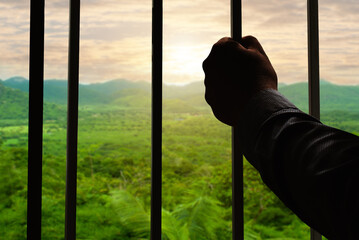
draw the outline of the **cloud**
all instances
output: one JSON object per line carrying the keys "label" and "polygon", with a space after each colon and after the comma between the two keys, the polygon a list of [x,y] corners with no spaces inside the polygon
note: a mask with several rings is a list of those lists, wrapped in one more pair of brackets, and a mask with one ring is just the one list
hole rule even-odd
{"label": "cloud", "polygon": [[[126,0],[81,0],[81,21],[80,80],[86,82],[103,81],[118,78],[150,81],[151,73],[151,15],[152,1],[148,0],[130,1]],[[168,82],[187,82],[203,79],[201,64],[213,45],[219,38],[230,35],[230,0],[171,0],[164,2],[164,80]],[[278,74],[280,82],[289,82],[307,81],[307,29],[306,2],[301,0],[284,1],[270,0],[243,0],[243,34],[255,35],[261,42]],[[337,83],[358,83],[356,77],[359,73],[359,24],[358,5],[355,0],[329,0],[319,4],[320,16],[320,51],[321,77]],[[29,2],[26,0],[1,0],[0,5],[0,27],[1,31],[0,44],[2,51],[0,58],[1,79],[17,75],[28,76]],[[53,0],[46,2],[45,47],[45,78],[67,78],[68,17],[68,1]]]}
{"label": "cloud", "polygon": [[359,61],[357,56],[359,55],[359,25],[357,24],[359,21],[359,14],[358,16],[359,7],[356,1],[348,0],[337,1],[329,0],[324,4],[320,4],[320,50],[321,77],[333,82],[345,84],[358,84],[359,66]]}
{"label": "cloud", "polygon": [[140,37],[133,37],[131,38],[127,38],[115,41],[110,44],[106,41],[92,40],[83,40],[82,43],[80,53],[80,69],[81,79],[86,82],[93,82],[113,79],[118,78],[124,78],[134,80],[141,80],[150,81],[151,71],[151,42],[147,39]]}

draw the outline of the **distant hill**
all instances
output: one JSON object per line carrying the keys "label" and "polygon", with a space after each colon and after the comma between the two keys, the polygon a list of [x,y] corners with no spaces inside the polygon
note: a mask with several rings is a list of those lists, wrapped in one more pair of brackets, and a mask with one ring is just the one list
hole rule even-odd
{"label": "distant hill", "polygon": [[17,89],[12,88],[4,86],[0,81],[0,118],[1,120],[8,119],[26,119],[28,115],[28,94],[25,93]]}
{"label": "distant hill", "polygon": [[[133,82],[119,79],[102,83],[88,84],[80,84],[79,89],[79,100],[80,104],[88,105],[97,104],[108,104],[114,101],[122,95],[114,94],[126,89],[140,89],[146,91],[150,94],[150,84],[145,82]],[[44,99],[46,102],[50,102],[58,104],[67,104],[67,81],[63,80],[52,79],[44,81]],[[2,81],[3,85],[9,87],[20,90],[24,92],[29,92],[29,82],[27,79],[20,77],[13,77],[6,80]]]}
{"label": "distant hill", "polygon": [[[359,111],[359,86],[350,86],[338,85],[325,81],[321,81],[320,86],[320,106],[322,112],[338,110],[347,111]],[[279,87],[279,91],[295,104],[299,108],[304,111],[308,111],[308,88],[307,83],[302,82],[294,84],[286,85]]]}
{"label": "distant hill", "polygon": [[23,77],[19,76],[15,76],[15,77],[10,78],[4,81],[2,81],[3,85],[9,87],[21,90],[21,91],[28,92],[29,90],[29,83],[27,79]]}
{"label": "distant hill", "polygon": [[[150,108],[151,84],[147,82],[133,82],[122,79],[113,80],[101,83],[89,84],[80,84],[79,88],[80,94],[80,105],[113,105],[125,107],[141,107]],[[209,109],[204,99],[204,85],[202,81],[195,82],[181,86],[163,84],[164,110],[166,111],[177,109],[181,112],[188,108],[188,112],[192,112],[196,109]],[[332,84],[326,81],[321,81],[321,112],[338,110],[347,111],[359,111],[359,86],[345,86]],[[302,82],[294,84],[279,84],[279,91],[289,98],[295,104],[304,111],[308,111],[308,90],[307,83]],[[61,80],[46,80],[44,84],[44,96],[46,102],[60,104],[66,104],[67,100],[67,81]],[[24,93],[28,93],[28,80],[21,77],[14,77],[4,81],[0,81],[3,85],[11,88],[20,90]]]}
{"label": "distant hill", "polygon": [[[46,102],[50,102],[58,104],[67,104],[67,81],[63,80],[52,79],[44,81],[44,99]],[[107,97],[105,95],[83,85],[80,85],[80,104],[103,104],[108,103]],[[3,81],[3,85],[9,87],[13,88],[18,89],[24,92],[29,92],[29,82],[27,79],[19,77],[14,77]],[[95,88],[96,86],[91,87]]]}
{"label": "distant hill", "polygon": [[[28,115],[28,93],[24,92],[20,90],[5,86],[1,81],[0,83],[0,120],[13,119],[27,119]],[[66,111],[65,107],[52,103],[44,102],[44,119],[49,120],[53,119],[57,119],[60,114],[64,119],[66,116]]]}
{"label": "distant hill", "polygon": [[137,108],[145,108],[150,109],[151,105],[151,96],[149,91],[147,90],[140,89],[134,88],[128,88],[126,89],[122,89],[112,93],[110,96],[111,100],[112,98],[111,104],[118,106],[124,107]]}
{"label": "distant hill", "polygon": [[81,84],[81,89],[85,89],[98,92],[99,93],[108,95],[113,94],[121,90],[128,89],[140,89],[145,91],[150,92],[151,88],[151,87],[150,83],[142,81],[138,81],[136,82],[130,81],[123,79],[116,79],[114,80],[108,81],[100,83],[86,84],[88,85]]}

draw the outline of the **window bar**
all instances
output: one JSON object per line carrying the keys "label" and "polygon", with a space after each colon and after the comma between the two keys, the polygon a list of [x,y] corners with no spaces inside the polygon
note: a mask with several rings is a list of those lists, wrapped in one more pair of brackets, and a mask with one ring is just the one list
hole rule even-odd
{"label": "window bar", "polygon": [[320,117],[320,108],[319,87],[320,89],[319,82],[319,50],[318,15],[318,0],[308,0],[308,59],[309,91],[309,113],[313,116],[319,119]]}
{"label": "window bar", "polygon": [[29,111],[28,134],[28,185],[27,208],[27,239],[30,240],[34,239],[35,240],[41,239],[41,221],[42,189],[42,152],[43,118],[43,82],[44,74],[43,75],[44,66],[44,0],[32,0],[30,3],[30,41],[29,64]]}
{"label": "window bar", "polygon": [[[239,133],[237,128],[232,128],[232,240],[244,240],[244,229],[243,206],[243,157],[239,142]],[[242,9],[241,0],[231,0],[231,32],[232,38],[236,41],[240,42],[242,35]]]}
{"label": "window bar", "polygon": [[[320,117],[320,97],[319,93],[320,89],[319,78],[319,38],[318,15],[318,0],[307,0],[307,12],[308,36],[308,75],[309,79],[308,83],[309,97],[309,114],[319,119]],[[318,232],[311,228],[311,240],[321,240],[322,238]]]}
{"label": "window bar", "polygon": [[72,240],[76,239],[76,208],[77,162],[77,145],[78,123],[78,102],[79,70],[79,39],[80,17],[80,0],[70,0],[69,41],[68,66],[68,102],[67,125],[67,155],[66,178],[66,191],[65,214],[65,240]]}
{"label": "window bar", "polygon": [[151,185],[151,239],[156,240],[161,239],[161,226],[162,180],[162,59],[163,45],[162,47],[163,39],[163,0],[153,0],[152,13],[152,137],[151,141],[152,147],[152,151]]}

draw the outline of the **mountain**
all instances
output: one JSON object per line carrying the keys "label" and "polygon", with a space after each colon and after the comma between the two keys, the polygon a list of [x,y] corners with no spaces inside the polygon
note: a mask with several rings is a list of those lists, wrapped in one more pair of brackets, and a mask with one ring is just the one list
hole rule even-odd
{"label": "mountain", "polygon": [[27,79],[23,77],[19,76],[14,76],[16,77],[12,77],[4,81],[2,81],[3,85],[9,87],[21,90],[21,91],[28,92],[29,90],[29,84]]}
{"label": "mountain", "polygon": [[25,93],[17,89],[12,88],[4,86],[4,85],[1,81],[0,84],[0,118],[1,120],[10,119],[26,119],[28,115],[28,94]]}
{"label": "mountain", "polygon": [[[51,79],[53,80],[48,80],[44,81],[44,101],[60,104],[67,104],[67,81],[61,80]],[[79,84],[79,104],[83,104],[87,105],[92,104],[105,104],[109,103],[108,95],[104,93],[90,89],[85,85]]]}
{"label": "mountain", "polygon": [[205,90],[203,81],[199,81],[197,82],[193,82],[188,84],[177,86],[179,85],[168,85],[164,84],[163,88],[164,98],[174,98],[187,99],[188,97],[200,94],[204,94]]}
{"label": "mountain", "polygon": [[[115,100],[119,95],[116,96],[115,93],[120,91],[124,89],[142,89],[150,92],[150,84],[143,82],[132,82],[120,79],[115,80],[102,83],[88,84],[79,84],[79,103],[84,105],[101,104],[107,104]],[[58,104],[67,104],[67,81],[63,80],[51,79],[44,81],[44,99],[46,102],[50,102]],[[1,82],[4,84],[2,85],[23,91],[28,93],[29,89],[29,82],[27,79],[20,77],[13,77]]]}
{"label": "mountain", "polygon": [[150,92],[142,89],[130,88],[126,89],[124,89],[114,92],[110,96],[112,100],[111,104],[118,106],[124,107],[137,108],[143,108],[150,109],[151,105],[151,97]]}
{"label": "mountain", "polygon": [[299,108],[304,111],[308,111],[308,88],[307,83],[306,83],[300,82],[302,83],[298,83],[281,86],[279,84],[279,88],[278,90]]}
{"label": "mountain", "polygon": [[142,81],[138,81],[136,82],[130,81],[123,79],[116,79],[114,80],[108,81],[100,83],[96,83],[84,85],[85,84],[80,84],[82,89],[84,89],[98,92],[99,93],[109,95],[109,94],[113,94],[121,90],[126,89],[139,89],[144,90],[150,92],[151,88],[151,87],[150,83]]}
{"label": "mountain", "polygon": [[[327,81],[321,80],[320,85],[320,104],[321,112],[332,111],[336,110],[349,111],[354,111],[359,112],[359,86],[349,86],[339,85],[333,84]],[[291,101],[299,108],[304,111],[308,112],[308,87],[307,83],[302,82],[300,83],[286,85],[279,87],[279,91],[284,95]]]}
{"label": "mountain", "polygon": [[[80,84],[79,89],[79,99],[80,105],[114,105],[124,107],[132,107],[150,108],[151,94],[151,84],[147,82],[134,82],[121,79],[114,80],[101,83],[87,84]],[[195,82],[181,86],[164,84],[163,89],[164,107],[165,111],[172,109],[176,109],[181,112],[187,108],[191,112],[201,109],[210,109],[204,99],[204,85],[201,80],[200,82]],[[338,110],[347,111],[359,111],[358,102],[359,104],[359,86],[346,86],[333,84],[322,79],[320,84],[321,112]],[[302,82],[293,84],[279,84],[279,91],[284,95],[303,111],[308,111],[308,88],[307,83]],[[45,102],[64,105],[67,101],[67,81],[53,79],[44,81],[44,94]],[[5,86],[20,90],[24,93],[28,93],[28,80],[21,77],[14,77],[0,82]]]}
{"label": "mountain", "polygon": [[[114,80],[101,83],[87,84],[79,84],[79,103],[84,105],[101,104],[108,104],[112,103],[119,104],[123,104],[127,106],[134,106],[135,102],[140,102],[139,99],[144,99],[147,103],[150,99],[151,93],[151,84],[147,82],[134,82],[121,79]],[[183,86],[163,85],[163,92],[164,98],[174,99],[177,98],[195,103],[201,101],[199,96],[204,94],[204,88],[203,83],[196,82]],[[46,102],[50,102],[58,104],[67,104],[67,81],[63,80],[52,79],[44,81],[44,98]],[[1,82],[6,86],[20,90],[24,92],[28,92],[29,86],[29,81],[24,78],[14,77]],[[204,101],[200,104],[204,105]]]}
{"label": "mountain", "polygon": [[[5,86],[2,81],[0,84],[0,120],[13,119],[27,119],[28,115],[28,97],[29,99],[28,93],[20,90]],[[58,105],[53,103],[49,103],[45,102],[43,107],[44,109],[44,119],[47,120],[58,119],[60,115],[64,117],[61,118],[66,118],[66,107]]]}

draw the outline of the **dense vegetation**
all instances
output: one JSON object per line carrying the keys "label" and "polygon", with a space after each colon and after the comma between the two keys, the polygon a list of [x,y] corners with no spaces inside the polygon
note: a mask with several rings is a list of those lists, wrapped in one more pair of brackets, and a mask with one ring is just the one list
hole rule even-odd
{"label": "dense vegetation", "polygon": [[[149,85],[145,83],[133,83],[125,81],[113,81],[105,84],[83,85],[79,88],[82,94],[79,118],[77,225],[77,239],[149,239],[150,203],[150,157],[150,100]],[[203,100],[203,84],[197,83],[184,87],[164,86],[165,94],[163,124],[163,219],[162,227],[163,239],[174,240],[231,239],[231,157],[230,128],[216,121]],[[27,144],[27,81],[17,78],[0,83],[0,239],[26,239]],[[43,239],[63,239],[64,231],[66,120],[66,84],[60,80],[45,83],[45,90],[54,94],[45,93],[44,128],[43,192]],[[286,208],[262,183],[257,172],[244,160],[244,185],[245,239],[308,239],[309,229]],[[349,110],[353,100],[345,92],[348,105],[343,104],[339,111],[331,107],[325,108],[322,118],[325,122],[352,132],[359,132],[359,112]],[[301,107],[306,96],[302,91],[303,85],[297,84],[298,91],[291,85],[283,87],[282,91]],[[331,87],[336,85],[324,84]],[[341,91],[333,91],[337,94]]]}

